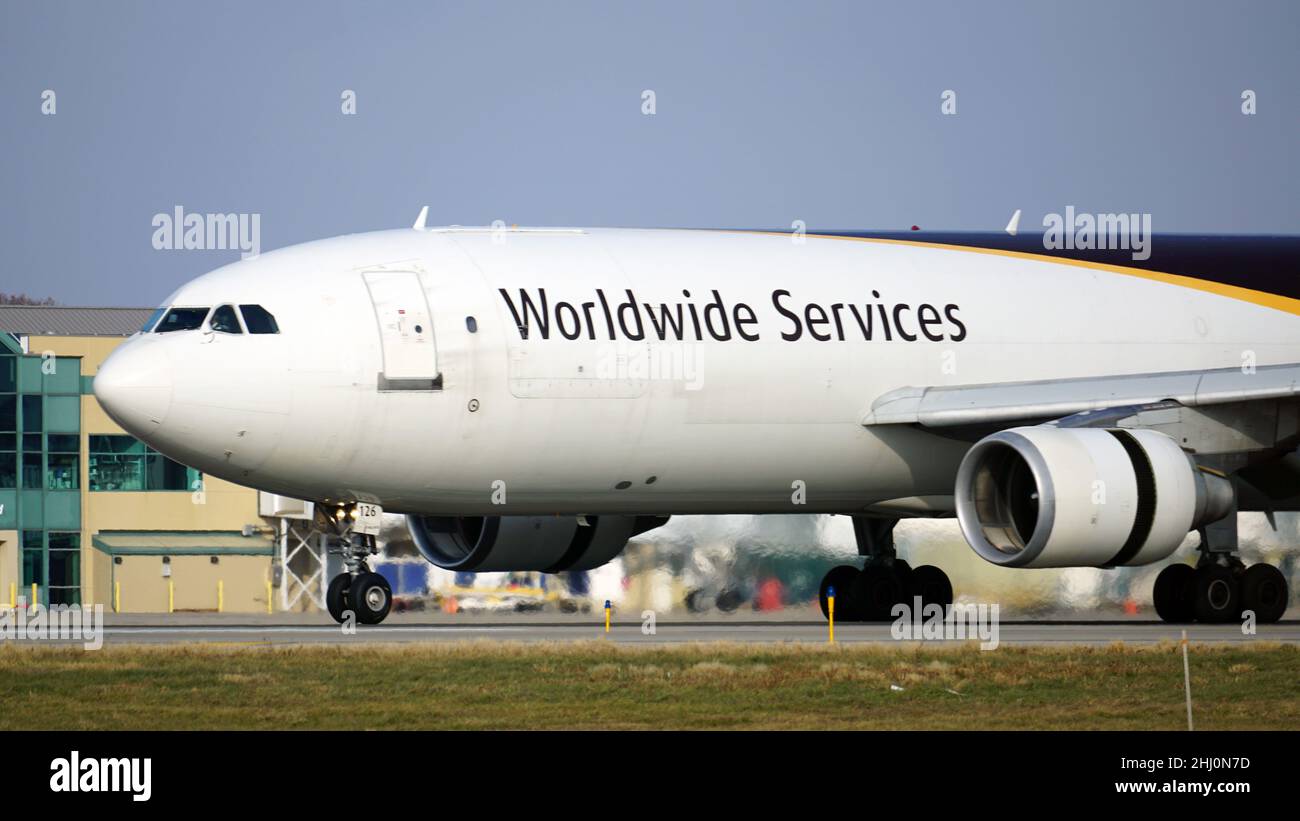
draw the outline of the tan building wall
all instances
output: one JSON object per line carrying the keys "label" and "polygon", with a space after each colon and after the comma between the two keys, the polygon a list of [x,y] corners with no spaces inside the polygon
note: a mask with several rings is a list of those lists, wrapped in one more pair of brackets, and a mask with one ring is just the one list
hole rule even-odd
{"label": "tan building wall", "polygon": [[106,358],[126,338],[106,336],[43,336],[27,336],[27,342],[30,353],[39,354],[51,352],[58,356],[82,357],[82,367],[81,372],[83,376],[93,376]]}
{"label": "tan building wall", "polygon": [[[114,605],[112,598],[112,557],[97,549],[83,546],[82,553],[82,563],[83,603],[96,603],[103,604],[107,610],[112,610]],[[91,590],[100,593],[100,598],[92,598]],[[89,537],[83,530],[83,545]]]}
{"label": "tan building wall", "polygon": [[[167,564],[157,555],[123,555],[119,564],[103,553],[104,564],[111,568],[112,581],[119,595],[121,612],[143,612],[166,613],[169,608],[169,582],[174,611],[218,611],[219,582],[221,582],[222,612],[266,612],[270,563],[267,556],[219,555],[215,564],[209,556],[170,556]],[[170,576],[164,576],[164,568],[169,568]]]}
{"label": "tan building wall", "polygon": [[11,594],[16,593],[15,598],[24,594],[20,591],[16,591],[15,586],[21,583],[19,571],[19,533],[14,530],[0,530],[0,604],[7,605],[11,604]]}

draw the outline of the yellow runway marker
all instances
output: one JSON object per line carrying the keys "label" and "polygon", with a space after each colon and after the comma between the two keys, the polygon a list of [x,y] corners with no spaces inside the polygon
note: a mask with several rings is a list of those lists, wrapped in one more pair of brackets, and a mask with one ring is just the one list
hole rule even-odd
{"label": "yellow runway marker", "polygon": [[834,644],[834,618],[835,588],[832,586],[828,588],[828,622],[829,634],[828,643]]}
{"label": "yellow runway marker", "polygon": [[610,628],[610,622],[611,604],[609,600],[605,600],[605,632],[609,634]]}
{"label": "yellow runway marker", "polygon": [[1188,654],[1188,644],[1187,631],[1183,630],[1180,644],[1182,652],[1185,682],[1185,689],[1186,707],[1188,728],[1189,732],[1194,730],[1192,703]]}
{"label": "yellow runway marker", "polygon": [[114,602],[113,609],[115,613],[121,611],[120,598],[121,586],[121,582],[114,582]]}

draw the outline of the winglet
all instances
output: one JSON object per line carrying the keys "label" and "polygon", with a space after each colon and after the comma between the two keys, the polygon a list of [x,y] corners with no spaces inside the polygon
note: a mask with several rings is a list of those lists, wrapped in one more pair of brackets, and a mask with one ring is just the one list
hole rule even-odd
{"label": "winglet", "polygon": [[1016,209],[1005,229],[1008,234],[1012,236],[1016,236],[1018,230],[1018,226],[1021,214],[1021,209]]}
{"label": "winglet", "polygon": [[423,231],[426,227],[426,222],[428,214],[428,206],[426,205],[422,207],[422,208],[413,226],[413,229]]}

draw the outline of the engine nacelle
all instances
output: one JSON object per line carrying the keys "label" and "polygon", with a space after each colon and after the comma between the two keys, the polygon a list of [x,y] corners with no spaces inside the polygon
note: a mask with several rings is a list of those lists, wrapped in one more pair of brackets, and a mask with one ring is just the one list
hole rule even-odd
{"label": "engine nacelle", "polygon": [[617,556],[632,537],[667,522],[667,517],[633,516],[590,516],[586,517],[528,516],[450,517],[407,515],[408,526],[418,551],[432,564],[448,570],[477,572],[524,571],[556,572],[590,570],[603,565]]}
{"label": "engine nacelle", "polygon": [[1149,564],[1168,557],[1181,543],[1190,530],[1228,515],[1233,505],[1233,488],[1226,478],[1200,469],[1170,436],[1150,430],[1061,428],[1043,425],[1008,429],[979,440],[964,457],[958,472],[955,491],[957,514],[964,537],[983,559],[1007,567],[1105,567]]}

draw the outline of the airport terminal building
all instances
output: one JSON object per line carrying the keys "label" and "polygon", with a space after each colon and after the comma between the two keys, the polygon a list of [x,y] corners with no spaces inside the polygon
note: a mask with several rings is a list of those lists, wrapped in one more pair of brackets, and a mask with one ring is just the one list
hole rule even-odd
{"label": "airport terminal building", "polygon": [[122,430],[100,409],[91,389],[96,370],[118,344],[141,327],[154,309],[49,307],[0,305],[0,600],[5,604],[29,601],[33,595],[43,604],[98,604],[123,612],[211,611],[260,612],[281,608],[277,544],[282,524],[257,491],[203,475],[156,452]]}

